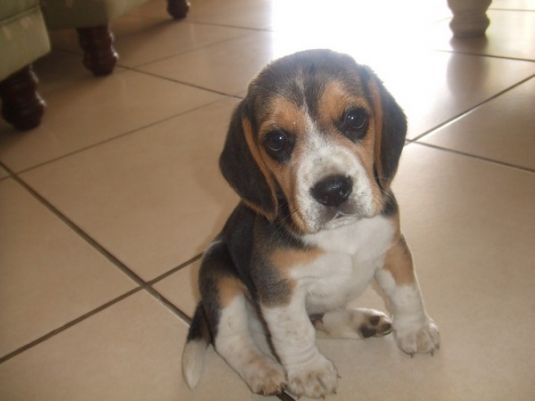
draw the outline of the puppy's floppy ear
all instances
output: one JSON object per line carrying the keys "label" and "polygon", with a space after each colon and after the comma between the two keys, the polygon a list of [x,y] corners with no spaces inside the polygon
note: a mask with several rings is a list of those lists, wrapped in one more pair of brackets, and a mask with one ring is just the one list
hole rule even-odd
{"label": "puppy's floppy ear", "polygon": [[275,218],[278,206],[274,183],[262,158],[254,137],[249,107],[245,98],[237,107],[232,116],[223,150],[219,160],[220,168],[224,177],[246,204],[257,212],[263,215],[271,221]]}
{"label": "puppy's floppy ear", "polygon": [[375,134],[374,167],[377,180],[380,186],[384,189],[388,188],[397,170],[398,164],[404,144],[407,131],[407,124],[405,115],[402,110],[393,97],[386,89],[383,84],[371,69],[366,68],[368,78],[368,89],[372,99],[375,119]]}

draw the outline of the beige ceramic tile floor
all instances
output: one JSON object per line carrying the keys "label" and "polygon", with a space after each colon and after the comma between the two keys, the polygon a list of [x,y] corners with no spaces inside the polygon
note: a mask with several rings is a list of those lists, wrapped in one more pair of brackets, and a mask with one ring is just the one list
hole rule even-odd
{"label": "beige ceramic tile floor", "polygon": [[[492,22],[486,40],[452,41],[448,30],[449,14],[445,0],[372,2],[343,0],[329,2],[266,0],[194,0],[188,20],[174,23],[166,15],[163,0],[152,0],[113,22],[121,64],[111,77],[95,79],[81,67],[74,34],[64,31],[53,33],[54,51],[35,65],[48,106],[41,128],[21,135],[0,121],[0,401],[155,400],[258,400],[213,351],[208,352],[205,372],[196,391],[189,391],[180,377],[180,353],[197,297],[198,256],[221,227],[237,199],[219,175],[217,161],[232,108],[243,95],[249,79],[272,58],[304,48],[328,47],[347,52],[373,67],[408,113],[410,142],[405,149],[394,188],[400,203],[404,232],[411,245],[429,312],[441,327],[442,348],[434,357],[424,356],[411,359],[401,354],[391,337],[366,341],[319,340],[319,348],[336,363],[341,376],[337,400],[532,400],[535,393],[535,291],[535,124],[533,105],[535,98],[535,1],[494,1],[489,12]],[[381,299],[370,289],[355,304],[384,309]]]}

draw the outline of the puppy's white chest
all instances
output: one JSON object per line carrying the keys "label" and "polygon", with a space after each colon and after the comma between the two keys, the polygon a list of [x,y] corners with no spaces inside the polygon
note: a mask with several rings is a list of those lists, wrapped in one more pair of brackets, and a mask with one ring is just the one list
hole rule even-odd
{"label": "puppy's white chest", "polygon": [[347,254],[355,257],[360,260],[366,260],[377,256],[384,253],[386,247],[390,246],[394,231],[394,227],[391,221],[383,216],[379,215],[372,218],[361,219],[353,223],[329,230],[324,230],[318,233],[304,236],[304,240],[307,244],[318,247],[327,252],[334,252]]}
{"label": "puppy's white chest", "polygon": [[366,288],[373,277],[376,269],[382,265],[385,254],[391,243],[394,229],[390,221],[382,216],[377,216],[373,218],[360,220],[356,223],[305,237],[307,244],[316,246],[323,250],[324,254],[307,265],[300,266],[293,270],[292,276],[298,280],[300,287],[304,289],[306,293],[307,310],[311,313],[320,313],[343,306],[360,294]]}

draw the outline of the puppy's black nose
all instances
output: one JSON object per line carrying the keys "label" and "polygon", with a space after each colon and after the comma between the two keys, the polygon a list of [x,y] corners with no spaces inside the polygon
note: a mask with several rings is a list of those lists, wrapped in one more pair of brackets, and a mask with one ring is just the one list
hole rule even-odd
{"label": "puppy's black nose", "polygon": [[348,198],[352,191],[352,180],[348,177],[340,175],[331,175],[323,179],[314,185],[315,186],[311,189],[311,193],[315,200],[316,200],[323,205],[331,207],[336,207],[341,205]]}

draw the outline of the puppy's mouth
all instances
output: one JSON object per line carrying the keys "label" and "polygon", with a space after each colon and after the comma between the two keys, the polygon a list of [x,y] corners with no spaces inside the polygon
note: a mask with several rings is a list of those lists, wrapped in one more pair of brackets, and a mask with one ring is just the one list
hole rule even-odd
{"label": "puppy's mouth", "polygon": [[315,212],[315,218],[311,219],[309,227],[313,233],[340,227],[351,224],[364,217],[365,217],[362,209],[355,200],[350,200],[342,205],[335,207],[328,207],[320,206]]}
{"label": "puppy's mouth", "polygon": [[341,211],[337,211],[334,216],[333,219],[333,220],[337,220],[346,218],[351,216],[351,214],[347,214]]}
{"label": "puppy's mouth", "polygon": [[[322,225],[322,229],[329,229],[341,227],[352,223],[361,218],[359,211],[352,211],[350,212],[342,210],[336,210],[334,211],[330,211],[325,215],[325,219]],[[330,217],[329,219],[329,215],[333,215]]]}

